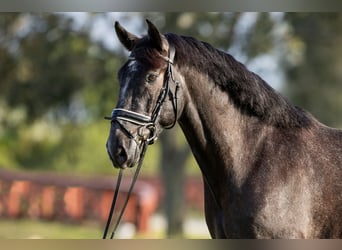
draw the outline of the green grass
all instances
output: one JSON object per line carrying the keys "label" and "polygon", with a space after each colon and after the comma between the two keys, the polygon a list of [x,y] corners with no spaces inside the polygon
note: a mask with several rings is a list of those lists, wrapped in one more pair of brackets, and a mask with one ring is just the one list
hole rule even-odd
{"label": "green grass", "polygon": [[[0,240],[3,239],[101,239],[102,237],[104,227],[95,222],[89,222],[78,225],[56,222],[41,221],[25,219],[15,220],[0,218]],[[136,239],[162,239],[166,237],[165,228],[152,228],[149,232],[142,234],[137,234],[133,237]],[[189,234],[189,232],[185,232],[183,236],[175,237],[180,239],[184,238],[191,239],[198,239],[203,238],[208,239],[210,235],[204,234]]]}
{"label": "green grass", "polygon": [[[0,239],[101,239],[103,234],[104,226],[101,228],[98,224],[89,222],[78,225],[57,222],[53,222],[33,220],[25,219],[15,220],[0,218]],[[165,236],[163,231],[151,231],[145,234],[136,234],[134,238],[141,239],[157,239],[164,238]]]}
{"label": "green grass", "polygon": [[96,225],[75,225],[56,222],[52,222],[31,220],[26,219],[18,220],[12,220],[0,218],[0,239],[29,239],[33,238],[52,239],[101,239],[103,229]]}

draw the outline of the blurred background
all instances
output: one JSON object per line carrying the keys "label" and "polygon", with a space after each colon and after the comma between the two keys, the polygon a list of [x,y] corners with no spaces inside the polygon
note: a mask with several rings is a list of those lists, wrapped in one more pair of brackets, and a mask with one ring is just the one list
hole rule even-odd
{"label": "blurred background", "polygon": [[[274,88],[289,98],[291,102],[308,110],[324,123],[334,127],[342,127],[342,13],[202,13],[198,12],[168,13],[69,13],[0,13],[0,238],[101,238],[111,199],[117,173],[109,161],[105,147],[110,124],[102,118],[109,114],[116,104],[118,90],[117,71],[128,55],[116,38],[113,25],[116,20],[133,33],[141,35],[146,33],[145,18],[151,19],[161,31],[193,36],[231,54],[263,78]],[[156,144],[149,147],[138,182],[118,233],[118,238],[210,238],[204,220],[202,178],[180,128],[164,132]],[[125,174],[122,197],[133,174],[129,169]]]}

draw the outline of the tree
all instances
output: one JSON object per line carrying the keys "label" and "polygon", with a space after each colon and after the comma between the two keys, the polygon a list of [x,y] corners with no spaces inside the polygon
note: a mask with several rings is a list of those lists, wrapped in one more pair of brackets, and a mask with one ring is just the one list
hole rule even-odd
{"label": "tree", "polygon": [[162,134],[160,138],[161,144],[161,150],[160,165],[165,192],[164,207],[166,218],[168,224],[166,233],[168,237],[182,237],[183,231],[183,223],[185,215],[184,211],[185,207],[184,199],[185,165],[186,160],[189,158],[190,148],[184,142],[180,143],[176,138],[179,137],[179,128],[177,127]]}
{"label": "tree", "polygon": [[81,146],[83,126],[97,120],[112,109],[118,90],[118,84],[114,84],[119,61],[114,52],[106,48],[102,44],[92,41],[88,26],[75,30],[72,17],[59,14],[2,13],[0,17],[0,59],[1,63],[0,74],[0,110],[7,115],[0,115],[0,145],[7,153],[2,154],[0,161],[25,168],[56,168],[58,159],[64,157],[69,166],[78,165],[81,160],[78,151]]}
{"label": "tree", "polygon": [[341,59],[342,50],[341,46],[342,40],[342,15],[339,13],[289,13],[285,15],[285,19],[291,27],[288,40],[290,49],[292,56],[285,64],[287,78],[286,93],[294,103],[307,109],[323,122],[331,126],[342,126],[342,119],[341,115],[342,111],[342,76],[341,72],[342,58]]}

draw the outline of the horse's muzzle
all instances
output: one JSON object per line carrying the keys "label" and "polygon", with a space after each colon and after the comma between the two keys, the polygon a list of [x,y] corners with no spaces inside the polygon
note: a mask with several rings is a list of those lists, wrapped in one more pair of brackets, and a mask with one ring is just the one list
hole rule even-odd
{"label": "horse's muzzle", "polygon": [[114,166],[114,167],[123,169],[132,167],[138,162],[139,158],[139,148],[135,140],[130,139],[123,133],[118,129],[111,129],[109,137],[106,144],[107,152]]}

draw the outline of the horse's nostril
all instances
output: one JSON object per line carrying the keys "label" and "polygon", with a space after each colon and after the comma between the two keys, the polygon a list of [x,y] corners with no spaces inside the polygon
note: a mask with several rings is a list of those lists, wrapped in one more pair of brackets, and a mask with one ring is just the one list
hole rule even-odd
{"label": "horse's nostril", "polygon": [[116,152],[115,156],[117,163],[121,166],[127,161],[128,157],[126,151],[123,147],[118,147],[117,151]]}

